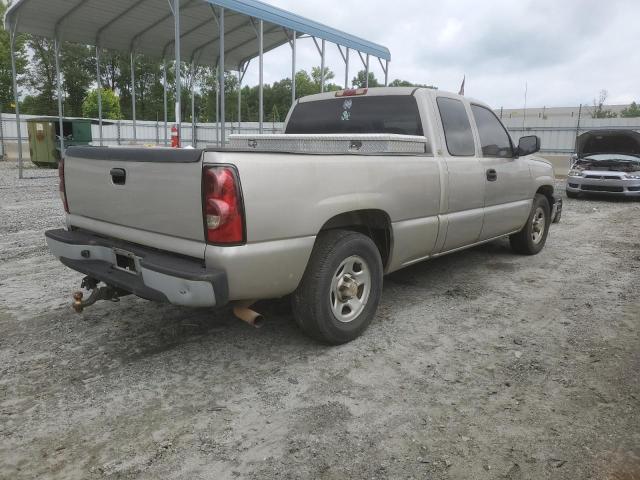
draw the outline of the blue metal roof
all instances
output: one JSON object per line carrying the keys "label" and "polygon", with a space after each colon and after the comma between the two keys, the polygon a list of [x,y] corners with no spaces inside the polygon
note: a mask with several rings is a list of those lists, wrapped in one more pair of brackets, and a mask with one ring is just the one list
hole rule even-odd
{"label": "blue metal roof", "polygon": [[[7,11],[5,19],[6,26],[18,19],[17,31],[52,38],[59,32],[63,40],[88,45],[99,43],[104,48],[122,51],[134,50],[154,57],[163,57],[172,53],[174,37],[173,20],[167,0],[17,0]],[[181,51],[184,60],[213,65],[217,63],[219,31],[211,8],[222,6],[225,10],[225,61],[227,68],[236,68],[242,63],[259,55],[255,32],[249,19],[264,20],[264,52],[288,43],[292,31],[296,31],[299,36],[305,34],[390,61],[390,51],[385,47],[256,0],[181,0]]]}
{"label": "blue metal roof", "polygon": [[210,4],[219,6],[290,29],[326,40],[330,42],[354,49],[366,54],[390,61],[391,57],[389,49],[383,46],[352,35],[273,6],[256,0],[205,0]]}

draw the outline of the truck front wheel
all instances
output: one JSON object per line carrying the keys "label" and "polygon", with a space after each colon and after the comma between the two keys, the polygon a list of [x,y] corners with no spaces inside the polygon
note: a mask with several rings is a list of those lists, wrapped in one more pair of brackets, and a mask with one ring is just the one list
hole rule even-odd
{"label": "truck front wheel", "polygon": [[368,237],[357,232],[345,230],[330,230],[321,233],[318,237],[301,283],[292,297],[293,314],[298,324],[305,333],[320,341],[332,344],[342,344],[357,338],[368,326],[374,318],[382,291],[383,275],[383,268],[380,254],[374,242]]}
{"label": "truck front wheel", "polygon": [[510,236],[510,242],[512,249],[518,253],[528,255],[534,255],[540,252],[545,246],[551,222],[550,213],[551,211],[549,202],[545,196],[541,194],[536,194],[533,203],[531,211],[524,228],[519,232]]}

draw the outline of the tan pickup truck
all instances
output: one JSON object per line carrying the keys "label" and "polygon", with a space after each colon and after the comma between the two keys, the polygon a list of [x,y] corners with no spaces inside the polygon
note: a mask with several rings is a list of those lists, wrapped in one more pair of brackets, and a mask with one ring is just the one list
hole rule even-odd
{"label": "tan pickup truck", "polygon": [[283,135],[234,136],[228,149],[196,149],[69,147],[60,170],[60,190],[67,215],[66,228],[45,232],[49,250],[67,266],[86,275],[82,285],[92,292],[88,299],[78,292],[74,304],[78,311],[100,299],[112,299],[131,293],[150,300],[195,307],[219,307],[231,303],[237,315],[252,323],[260,318],[247,308],[256,300],[291,296],[294,315],[303,331],[326,343],[343,343],[358,337],[373,320],[382,291],[383,275],[415,263],[507,236],[516,252],[535,255],[543,248],[552,222],[559,219],[562,203],[554,193],[553,169],[549,163],[532,155],[540,149],[538,137],[523,137],[517,146],[488,105],[468,98],[431,89],[377,88],[326,93],[302,98],[290,110]]}

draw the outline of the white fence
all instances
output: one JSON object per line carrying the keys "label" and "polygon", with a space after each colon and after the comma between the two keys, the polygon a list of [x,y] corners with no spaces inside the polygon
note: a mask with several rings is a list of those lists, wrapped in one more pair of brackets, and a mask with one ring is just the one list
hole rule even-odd
{"label": "white fence", "polygon": [[521,118],[503,118],[502,120],[516,142],[521,136],[536,135],[541,138],[541,152],[549,154],[569,154],[574,151],[576,136],[589,130],[616,129],[623,129],[640,130],[640,118],[619,118],[603,119],[581,118],[579,122],[577,118],[555,118],[545,119],[535,117],[529,120]]}
{"label": "white fence", "polygon": [[[165,132],[164,122],[137,121],[134,135],[133,121],[128,120],[106,121],[103,127],[103,145],[126,145],[139,144],[162,145],[171,143],[171,123],[168,124]],[[221,132],[220,124],[210,123],[200,123],[196,124],[194,140],[194,131],[191,123],[183,123],[181,128],[182,142],[183,146],[192,145],[198,147],[216,146],[220,144]],[[0,150],[3,157],[16,158],[18,136],[15,114],[1,114],[0,129]],[[259,124],[255,122],[242,122],[239,128],[238,122],[226,122],[225,129],[227,139],[230,134],[239,133],[248,134],[259,133]],[[21,115],[21,131],[24,157],[29,157],[28,141],[27,120],[31,118],[42,118],[38,116]],[[281,133],[284,123],[264,122],[263,127],[264,133]],[[93,124],[92,129],[93,144],[98,146],[100,137],[99,125]]]}
{"label": "white fence", "polygon": [[[541,138],[542,152],[551,155],[565,155],[573,152],[577,134],[594,129],[625,129],[640,130],[640,118],[627,118],[595,119],[582,117],[578,123],[578,118],[545,118],[535,117],[523,120],[523,117],[509,118],[504,117],[503,121],[516,142],[520,137],[528,135],[537,135]],[[103,125],[103,141],[105,145],[123,145],[140,144],[165,145],[165,139],[170,145],[170,123],[165,131],[164,122],[137,121],[136,126],[136,134],[134,139],[133,121],[123,120]],[[194,140],[191,123],[182,123],[182,144],[203,147],[219,145],[220,133],[220,125],[213,123],[200,123],[196,125]],[[14,114],[2,114],[0,124],[0,149],[3,157],[16,158],[17,132]],[[257,122],[243,122],[239,127],[237,122],[226,122],[226,136],[235,133],[259,133],[259,126]],[[24,156],[28,158],[28,141],[26,120],[34,116],[22,116],[21,128]],[[281,133],[283,128],[283,123],[264,122],[264,133]],[[92,125],[93,144],[99,144],[99,125]]]}

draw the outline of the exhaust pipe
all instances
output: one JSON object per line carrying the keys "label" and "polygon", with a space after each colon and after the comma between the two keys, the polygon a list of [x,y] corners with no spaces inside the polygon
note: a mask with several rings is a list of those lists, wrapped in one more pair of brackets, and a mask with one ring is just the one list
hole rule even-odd
{"label": "exhaust pipe", "polygon": [[233,308],[233,314],[239,319],[252,326],[256,328],[261,328],[264,323],[264,317],[260,314],[249,308],[256,301],[247,301],[245,302],[238,302]]}

